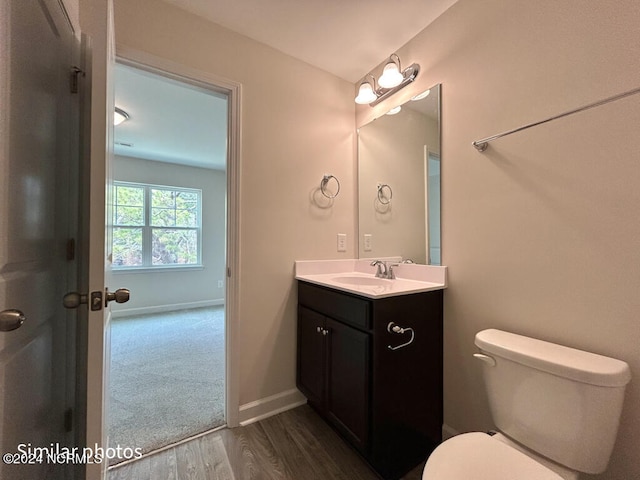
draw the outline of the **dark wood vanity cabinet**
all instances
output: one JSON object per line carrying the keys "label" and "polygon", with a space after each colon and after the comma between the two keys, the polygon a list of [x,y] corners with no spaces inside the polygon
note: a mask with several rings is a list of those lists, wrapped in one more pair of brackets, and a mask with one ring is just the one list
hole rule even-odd
{"label": "dark wood vanity cabinet", "polygon": [[[298,311],[298,387],[307,396],[309,404],[324,415],[327,420],[357,449],[362,453],[366,452],[368,446],[369,430],[370,367],[371,333],[346,322],[324,315],[327,309],[316,302],[335,298],[339,301],[345,300],[334,296],[334,292],[322,290],[315,298],[299,304]],[[347,298],[343,305],[346,310],[363,308],[367,312],[368,303],[355,298]],[[300,288],[306,293],[306,284]],[[304,305],[309,304],[314,310]]]}
{"label": "dark wood vanity cabinet", "polygon": [[[298,285],[298,350],[297,385],[308,401],[370,464],[385,480],[397,479],[423,461],[441,441],[442,411],[442,290],[376,299],[371,299],[300,281]],[[388,332],[389,322],[405,329],[405,333]],[[391,348],[407,343],[411,338],[411,331],[406,329],[413,329],[414,337],[410,344],[395,350]]]}

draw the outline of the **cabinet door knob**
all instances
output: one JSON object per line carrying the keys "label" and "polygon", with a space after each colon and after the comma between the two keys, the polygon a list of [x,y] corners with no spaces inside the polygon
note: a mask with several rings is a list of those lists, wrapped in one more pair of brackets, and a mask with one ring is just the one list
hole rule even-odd
{"label": "cabinet door knob", "polygon": [[322,335],[326,336],[329,332],[329,330],[327,329],[322,329]]}
{"label": "cabinet door knob", "polygon": [[317,333],[322,333],[322,329],[323,330],[321,326],[317,326],[316,329]]}

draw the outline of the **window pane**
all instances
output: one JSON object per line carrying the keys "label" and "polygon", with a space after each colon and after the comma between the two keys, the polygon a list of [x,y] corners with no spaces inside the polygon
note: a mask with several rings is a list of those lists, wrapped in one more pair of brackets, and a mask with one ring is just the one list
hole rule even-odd
{"label": "window pane", "polygon": [[197,230],[183,230],[154,228],[152,231],[152,265],[198,264],[198,253]]}
{"label": "window pane", "polygon": [[158,189],[152,189],[152,207],[167,208],[175,208],[175,192],[170,190]]}
{"label": "window pane", "polygon": [[182,209],[186,209],[195,208],[197,203],[198,197],[197,193],[193,192],[180,192],[176,198],[176,207]]}
{"label": "window pane", "polygon": [[142,266],[142,228],[131,228],[113,227],[113,267]]}
{"label": "window pane", "polygon": [[114,220],[114,225],[131,225],[140,226],[144,225],[144,188],[119,185],[115,184],[115,191]]}
{"label": "window pane", "polygon": [[144,226],[144,207],[130,207],[117,205],[114,211],[115,217],[114,221],[114,225],[133,226]]}
{"label": "window pane", "polygon": [[176,226],[185,227],[197,227],[197,209],[195,207],[191,210],[176,210]]}
{"label": "window pane", "polygon": [[176,226],[176,220],[175,215],[176,213],[174,209],[160,208],[152,208],[152,212],[151,225],[156,226]]}
{"label": "window pane", "polygon": [[137,206],[144,206],[144,187],[134,187],[130,186],[116,185],[116,191],[115,196],[116,200],[116,204],[120,205]]}
{"label": "window pane", "polygon": [[198,193],[185,191],[171,190],[152,189],[151,225],[161,227],[198,227],[197,223],[198,201],[199,197]]}

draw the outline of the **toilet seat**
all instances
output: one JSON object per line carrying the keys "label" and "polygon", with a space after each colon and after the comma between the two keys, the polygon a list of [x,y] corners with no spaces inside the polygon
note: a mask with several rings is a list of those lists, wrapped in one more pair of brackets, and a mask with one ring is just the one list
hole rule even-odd
{"label": "toilet seat", "polygon": [[473,432],[456,436],[444,442],[434,450],[427,462],[422,476],[423,480],[521,480],[562,480],[562,477],[523,453],[501,442],[482,432]]}

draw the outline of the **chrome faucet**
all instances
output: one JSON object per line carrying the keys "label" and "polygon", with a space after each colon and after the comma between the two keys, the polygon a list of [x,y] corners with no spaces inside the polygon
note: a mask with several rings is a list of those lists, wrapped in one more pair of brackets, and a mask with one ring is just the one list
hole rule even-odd
{"label": "chrome faucet", "polygon": [[375,277],[386,279],[395,279],[395,274],[392,267],[399,265],[398,263],[388,265],[385,261],[379,260],[373,260],[370,265],[373,266],[377,266]]}
{"label": "chrome faucet", "polygon": [[373,266],[377,266],[375,277],[380,278],[386,278],[387,272],[387,268],[386,263],[380,260],[373,260],[370,265]]}

